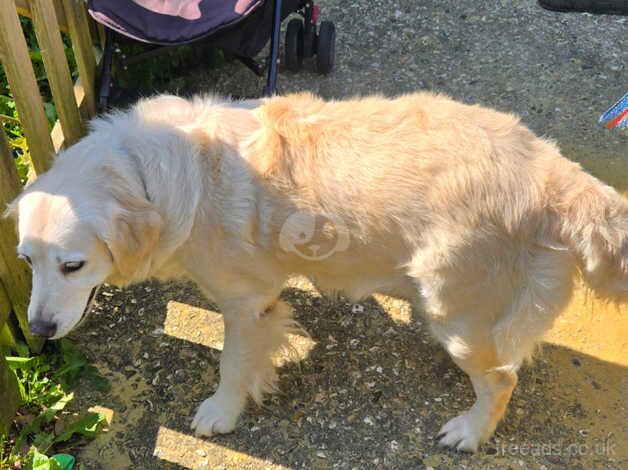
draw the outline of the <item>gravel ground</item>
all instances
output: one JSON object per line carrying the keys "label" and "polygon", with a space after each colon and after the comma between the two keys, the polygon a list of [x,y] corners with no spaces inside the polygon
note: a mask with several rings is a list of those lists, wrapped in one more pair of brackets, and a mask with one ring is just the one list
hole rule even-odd
{"label": "gravel ground", "polygon": [[[236,433],[207,440],[195,439],[188,426],[197,406],[216,387],[222,323],[214,308],[187,284],[158,285],[151,282],[123,291],[108,287],[101,295],[91,319],[75,336],[79,346],[111,381],[113,391],[103,396],[86,388],[79,393],[78,404],[101,405],[114,411],[109,431],[81,449],[78,456],[87,468],[251,468],[497,468],[628,468],[628,416],[624,399],[628,394],[626,311],[619,312],[609,330],[622,342],[614,359],[599,359],[602,340],[577,347],[547,345],[538,359],[523,369],[507,415],[493,439],[472,456],[437,448],[433,437],[443,423],[471,405],[473,396],[469,382],[438,345],[431,342],[419,315],[402,302],[379,296],[357,305],[320,296],[306,281],[294,281],[284,294],[312,339],[294,338],[301,352],[310,349],[307,359],[287,363],[280,369],[280,393],[270,398],[263,409],[251,406],[241,420]],[[534,1],[347,1],[321,1],[322,17],[336,22],[337,69],[327,78],[316,75],[310,62],[302,74],[279,73],[279,92],[310,90],[329,99],[376,92],[390,95],[422,89],[437,90],[468,102],[477,102],[517,114],[536,132],[557,139],[565,154],[621,190],[628,191],[627,132],[604,130],[597,125],[597,117],[628,90],[628,53],[624,43],[628,25],[627,17],[553,13],[540,9]],[[238,63],[228,63],[216,70],[193,70],[182,93],[210,92],[254,97],[263,84]],[[566,336],[583,336],[576,323]]]}

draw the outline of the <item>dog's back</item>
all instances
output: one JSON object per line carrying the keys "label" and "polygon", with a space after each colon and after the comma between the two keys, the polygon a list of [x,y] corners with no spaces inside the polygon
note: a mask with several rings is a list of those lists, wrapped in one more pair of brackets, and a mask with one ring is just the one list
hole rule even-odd
{"label": "dog's back", "polygon": [[[519,362],[531,352],[535,343],[570,297],[574,275],[580,267],[589,281],[607,295],[623,296],[628,283],[628,206],[616,192],[581,170],[580,166],[563,158],[554,143],[536,137],[515,116],[476,106],[465,105],[435,94],[419,93],[391,100],[377,97],[327,103],[306,93],[263,101],[256,114],[263,128],[251,146],[257,152],[253,161],[266,184],[276,188],[279,198],[290,198],[289,210],[302,210],[343,219],[352,238],[352,248],[323,262],[303,263],[304,269],[318,270],[322,278],[347,278],[349,273],[337,273],[352,256],[352,272],[365,272],[364,278],[377,278],[377,270],[367,266],[368,260],[380,259],[381,274],[388,277],[402,265],[421,288],[428,309],[434,317],[453,317],[481,307],[503,339],[498,347],[507,362]],[[522,315],[512,315],[515,302],[539,306],[533,313]],[[434,273],[443,273],[438,289],[427,287],[436,282]],[[513,329],[528,333],[513,335]]]}

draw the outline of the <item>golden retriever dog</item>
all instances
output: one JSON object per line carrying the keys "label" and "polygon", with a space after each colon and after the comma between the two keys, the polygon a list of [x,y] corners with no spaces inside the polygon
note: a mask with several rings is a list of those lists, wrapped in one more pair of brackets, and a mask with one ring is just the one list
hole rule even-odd
{"label": "golden retriever dog", "polygon": [[445,424],[439,432],[441,445],[472,452],[491,436],[504,413],[517,379],[517,370],[569,300],[577,273],[594,289],[614,301],[625,302],[628,289],[628,206],[619,194],[561,156],[555,144],[536,137],[513,116],[424,92],[391,99],[376,97],[328,102],[306,93],[247,102],[232,102],[209,97],[189,100],[167,95],[141,101],[129,110],[95,120],[87,137],[59,154],[51,170],[29,186],[7,211],[18,221],[20,256],[32,265],[33,287],[28,319],[33,333],[57,339],[75,327],[87,313],[97,287],[104,282],[125,285],[151,278],[186,278],[195,281],[219,306],[224,316],[225,334],[217,392],[201,404],[191,426],[199,436],[232,431],[248,397],[259,403],[276,382],[272,355],[285,344],[285,333],[294,326],[289,306],[278,298],[286,280],[294,274],[309,276],[322,291],[341,291],[354,300],[379,292],[414,301],[435,336],[471,380],[477,399],[468,411]]}

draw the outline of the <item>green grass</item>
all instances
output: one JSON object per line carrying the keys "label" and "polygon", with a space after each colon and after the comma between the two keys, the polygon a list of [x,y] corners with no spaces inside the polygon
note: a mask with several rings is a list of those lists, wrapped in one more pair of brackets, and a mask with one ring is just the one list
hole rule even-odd
{"label": "green grass", "polygon": [[42,354],[35,356],[29,355],[26,346],[19,347],[18,355],[5,356],[9,366],[18,379],[20,392],[24,404],[18,413],[8,436],[0,436],[0,468],[31,468],[39,470],[60,468],[55,461],[47,456],[57,449],[68,449],[68,441],[76,442],[77,439],[93,438],[106,423],[103,414],[90,412],[82,413],[70,420],[62,419],[63,426],[58,425],[59,420],[67,417],[66,407],[74,398],[73,391],[80,383],[81,387],[90,387],[107,393],[109,384],[76,348],[66,338],[56,343],[48,343]]}

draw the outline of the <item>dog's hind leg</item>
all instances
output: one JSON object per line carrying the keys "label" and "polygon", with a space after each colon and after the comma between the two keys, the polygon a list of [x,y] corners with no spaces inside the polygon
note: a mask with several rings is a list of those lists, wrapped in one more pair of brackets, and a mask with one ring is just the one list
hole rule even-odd
{"label": "dog's hind leg", "polygon": [[467,335],[462,337],[456,334],[446,333],[437,326],[433,325],[436,335],[442,340],[455,363],[470,377],[476,397],[474,405],[466,412],[452,419],[443,426],[439,433],[440,440],[438,444],[459,450],[473,452],[483,442],[491,436],[504,413],[512,392],[517,382],[516,367],[503,365],[498,358],[494,342],[489,330],[486,335]]}
{"label": "dog's hind leg", "polygon": [[260,404],[264,393],[273,390],[276,378],[272,355],[287,343],[286,334],[295,324],[292,319],[290,307],[282,301],[277,300],[270,302],[266,301],[257,303],[251,302],[222,305],[225,327],[225,340],[220,362],[220,382],[215,394],[202,403],[192,423],[192,427],[197,435],[211,435],[215,433],[227,433],[232,431],[249,395]]}
{"label": "dog's hind leg", "polygon": [[[522,362],[531,356],[537,343],[569,300],[572,288],[572,268],[568,253],[547,249],[529,251],[524,272],[529,273],[515,294],[511,304],[503,315],[464,314],[433,317],[431,327],[436,337],[442,342],[456,364],[469,375],[476,395],[476,401],[469,411],[449,421],[440,431],[440,444],[462,450],[473,451],[491,436],[504,413],[512,392],[517,382],[517,369]],[[481,303],[477,302],[477,308],[482,308]]]}
{"label": "dog's hind leg", "polygon": [[569,300],[575,267],[568,251],[550,245],[544,246],[537,243],[521,247],[509,241],[490,240],[485,247],[467,244],[453,252],[449,246],[444,250],[437,245],[417,253],[409,267],[409,275],[416,280],[423,310],[435,336],[445,347],[456,364],[469,375],[476,395],[476,402],[467,412],[449,421],[440,431],[442,445],[472,452],[491,436],[504,413],[517,380],[516,372],[521,363],[531,355],[537,343]]}

